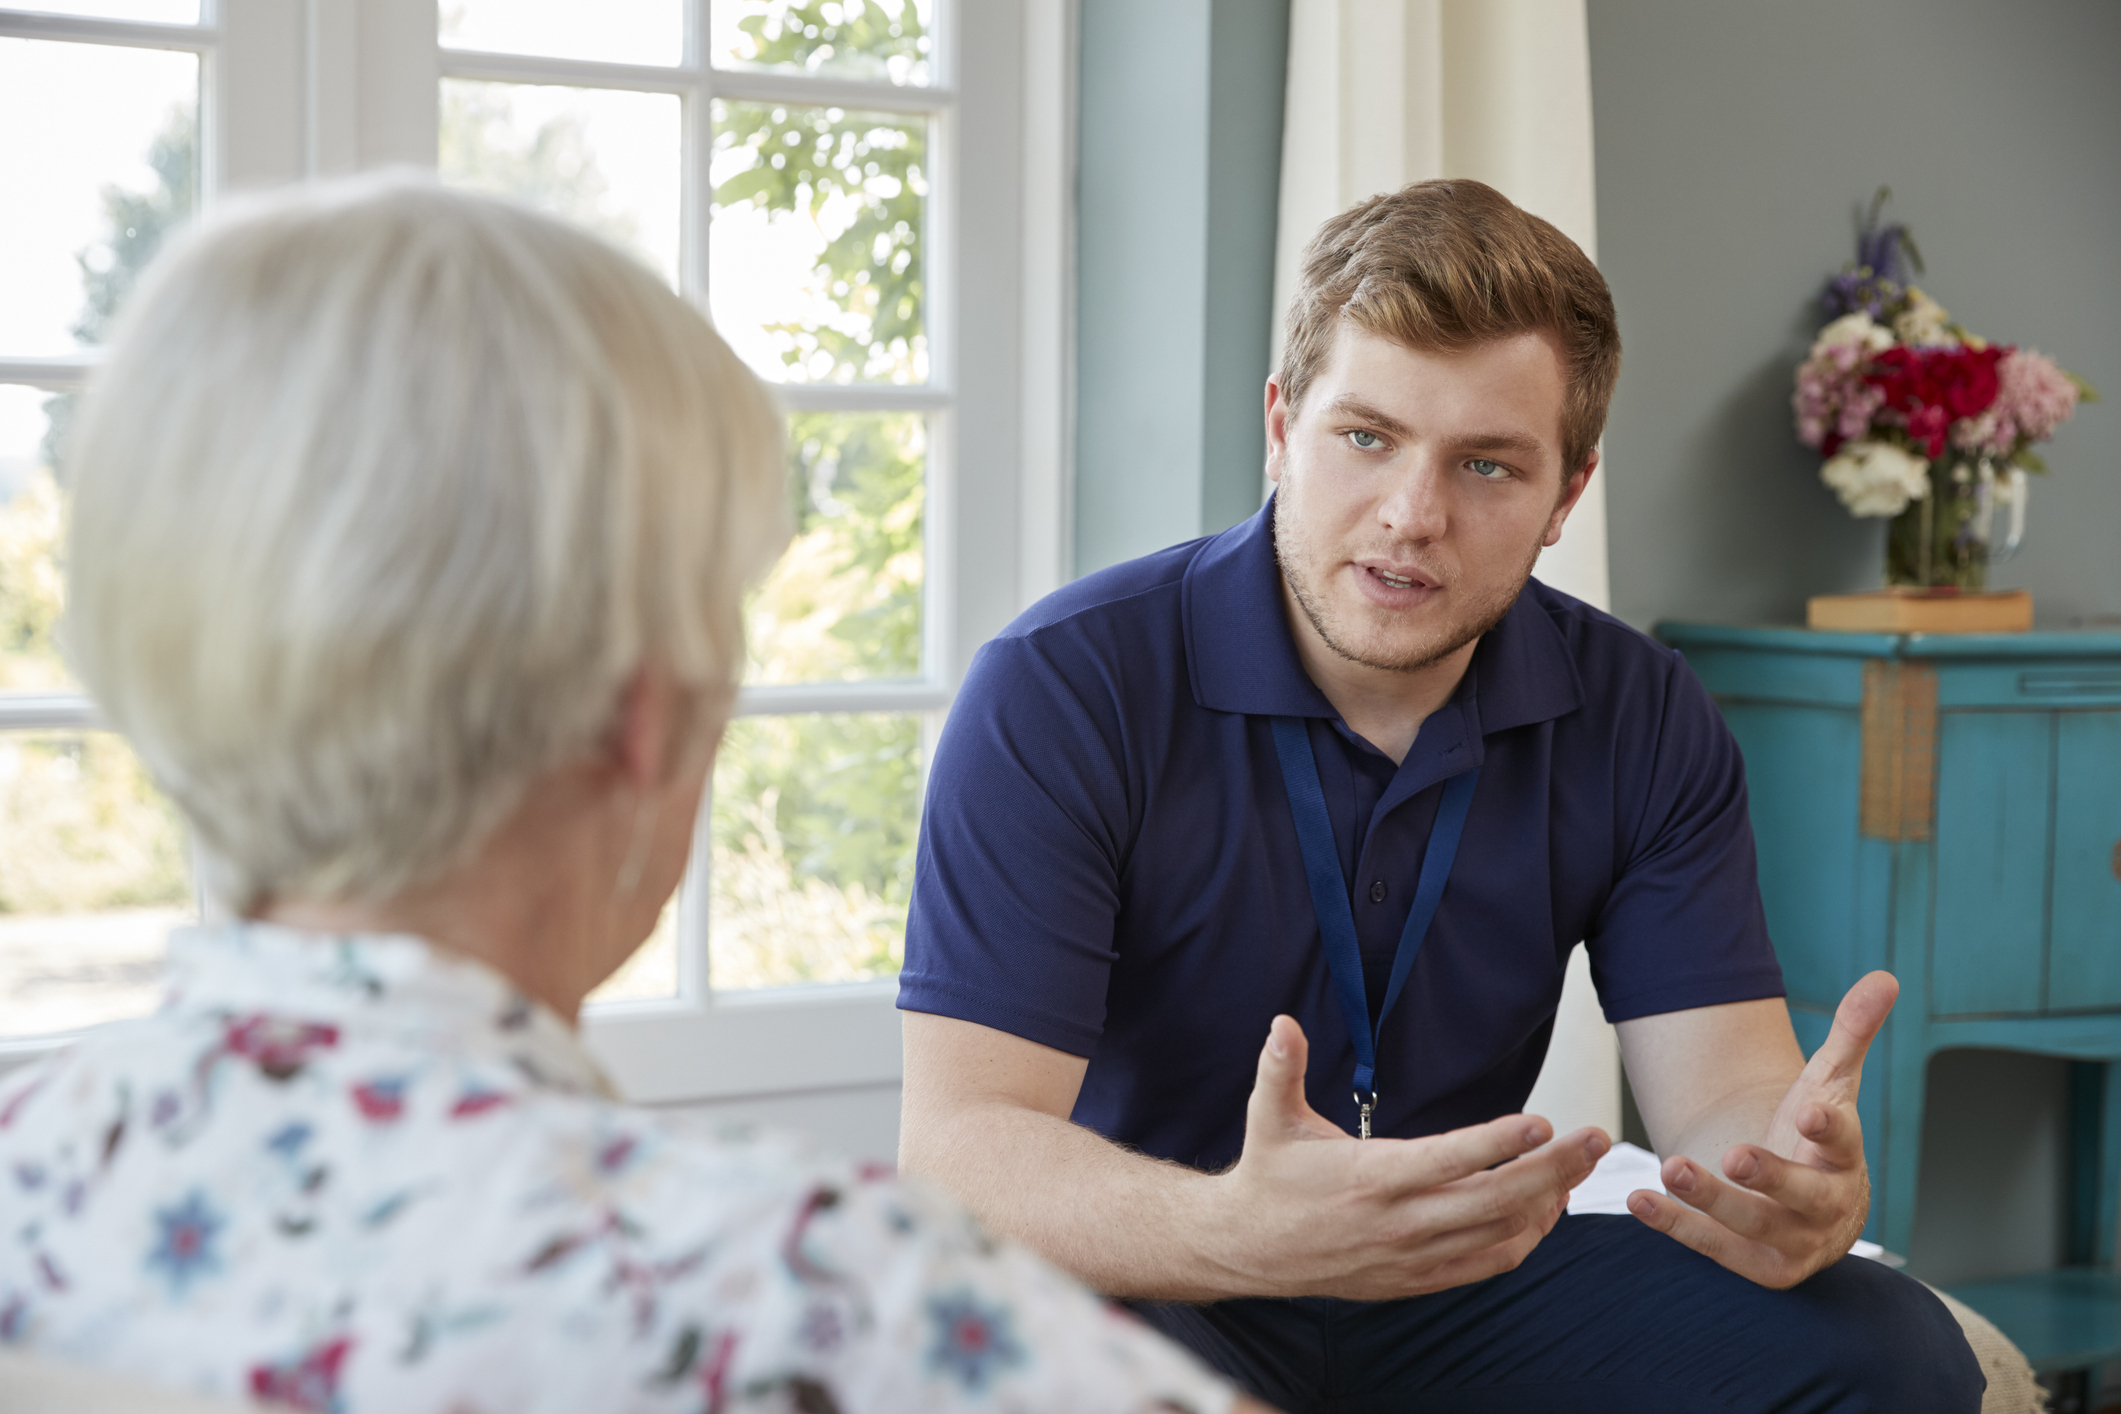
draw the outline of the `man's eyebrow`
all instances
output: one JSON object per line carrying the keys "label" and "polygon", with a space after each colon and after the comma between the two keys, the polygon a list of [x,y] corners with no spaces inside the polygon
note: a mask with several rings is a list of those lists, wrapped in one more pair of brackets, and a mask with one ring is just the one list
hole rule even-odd
{"label": "man's eyebrow", "polygon": [[1467,450],[1486,451],[1502,451],[1533,454],[1542,450],[1543,444],[1539,438],[1524,433],[1508,432],[1489,432],[1473,434],[1457,439],[1459,445]]}
{"label": "man's eyebrow", "polygon": [[1342,416],[1369,423],[1394,436],[1404,438],[1412,431],[1406,424],[1359,398],[1349,394],[1341,394],[1329,404],[1329,410]]}

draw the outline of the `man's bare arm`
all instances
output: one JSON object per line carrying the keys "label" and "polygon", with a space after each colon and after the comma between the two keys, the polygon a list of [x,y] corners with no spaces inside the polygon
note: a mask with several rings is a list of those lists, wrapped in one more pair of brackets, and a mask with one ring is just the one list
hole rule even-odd
{"label": "man's bare arm", "polygon": [[1069,1120],[1085,1071],[1084,1060],[983,1026],[929,1014],[904,1012],[905,1067],[900,1166],[943,1183],[992,1228],[1017,1238],[1110,1296],[1209,1301],[1244,1295],[1327,1294],[1381,1300],[1468,1283],[1514,1268],[1558,1219],[1568,1195],[1608,1146],[1604,1134],[1588,1129],[1552,1145],[1546,1121],[1520,1115],[1420,1140],[1353,1140],[1310,1109],[1303,1090],[1307,1045],[1294,1020],[1277,1017],[1264,1048],[1248,1110],[1244,1154],[1229,1172],[1209,1175],[1126,1151]]}
{"label": "man's bare arm", "polygon": [[1840,1004],[1831,1034],[1808,1064],[1796,1044],[1783,1002],[1771,999],[1696,1009],[1625,1021],[1618,1027],[1624,1060],[1647,1128],[1664,1161],[1662,1178],[1679,1204],[1646,1192],[1633,1195],[1630,1207],[1641,1219],[1759,1284],[1789,1287],[1846,1254],[1868,1214],[1869,1185],[1856,1106],[1863,1059],[1898,993],[1890,974],[1873,973],[1858,981]]}

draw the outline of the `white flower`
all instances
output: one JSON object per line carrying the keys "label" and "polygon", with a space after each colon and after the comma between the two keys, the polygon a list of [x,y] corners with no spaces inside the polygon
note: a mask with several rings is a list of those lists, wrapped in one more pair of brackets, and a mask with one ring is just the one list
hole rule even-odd
{"label": "white flower", "polygon": [[1948,330],[1949,316],[1945,308],[1917,287],[1909,289],[1910,304],[1895,320],[1894,329],[1902,342],[1910,346],[1955,345],[1959,340]]}
{"label": "white flower", "polygon": [[1838,318],[1822,328],[1816,338],[1812,350],[1814,357],[1826,349],[1850,346],[1869,352],[1878,352],[1893,345],[1894,339],[1892,332],[1874,321],[1867,312],[1859,310]]}
{"label": "white flower", "polygon": [[1889,442],[1860,441],[1849,443],[1821,466],[1821,479],[1836,492],[1854,516],[1897,516],[1911,501],[1924,498],[1928,493],[1927,461]]}

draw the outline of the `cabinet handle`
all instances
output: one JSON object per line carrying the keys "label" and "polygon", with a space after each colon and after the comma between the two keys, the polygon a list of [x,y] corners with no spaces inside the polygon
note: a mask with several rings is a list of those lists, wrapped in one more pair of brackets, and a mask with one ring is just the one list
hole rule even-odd
{"label": "cabinet handle", "polygon": [[2121,841],[2117,841],[2113,851],[2111,862],[2112,872],[2117,880],[2121,880]]}

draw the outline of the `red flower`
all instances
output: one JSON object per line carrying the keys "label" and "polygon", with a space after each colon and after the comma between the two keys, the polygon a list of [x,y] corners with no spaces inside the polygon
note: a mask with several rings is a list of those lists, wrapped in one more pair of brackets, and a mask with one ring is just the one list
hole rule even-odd
{"label": "red flower", "polygon": [[477,1089],[467,1090],[451,1107],[450,1114],[451,1119],[462,1119],[476,1116],[508,1103],[510,1098],[505,1092]]}
{"label": "red flower", "polygon": [[264,1014],[226,1020],[225,1048],[232,1054],[253,1061],[264,1075],[276,1081],[285,1081],[300,1071],[310,1052],[335,1046],[340,1036],[337,1027],[328,1024],[299,1022]]}
{"label": "red flower", "polygon": [[407,1082],[406,1077],[382,1077],[351,1086],[351,1096],[357,1108],[365,1119],[376,1122],[394,1121],[402,1116]]}
{"label": "red flower", "polygon": [[353,1342],[344,1335],[307,1352],[294,1361],[279,1364],[267,1363],[253,1366],[250,1372],[251,1394],[261,1399],[317,1414],[336,1414],[340,1407],[339,1390],[342,1364]]}
{"label": "red flower", "polygon": [[1876,355],[1864,379],[1885,394],[1883,411],[1906,428],[1912,441],[1934,458],[1943,454],[1948,428],[1955,421],[1979,416],[1995,401],[1999,386],[1996,364],[2011,350],[2008,346],[1912,348],[1896,345]]}

